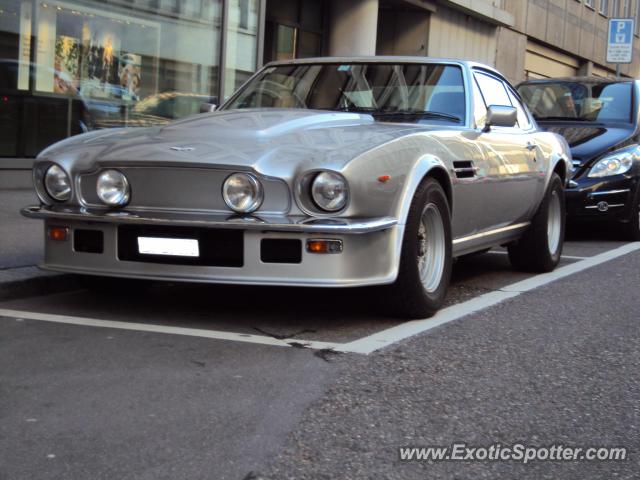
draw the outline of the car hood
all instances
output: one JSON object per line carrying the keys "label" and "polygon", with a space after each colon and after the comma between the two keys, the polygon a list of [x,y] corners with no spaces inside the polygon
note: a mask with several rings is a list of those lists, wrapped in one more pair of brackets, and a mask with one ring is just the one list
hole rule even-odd
{"label": "car hood", "polygon": [[624,126],[619,125],[611,126],[601,124],[570,122],[565,123],[559,122],[538,122],[540,127],[548,131],[559,134],[565,138],[570,146],[573,159],[580,162],[580,166],[584,167],[588,166],[606,152],[616,148],[620,144],[629,139],[634,133],[634,126]]}
{"label": "car hood", "polygon": [[92,168],[96,164],[124,164],[131,165],[155,163],[196,166],[201,165],[252,169],[270,175],[279,175],[280,171],[301,164],[339,169],[347,162],[362,153],[378,145],[391,141],[409,131],[430,130],[423,125],[397,124],[375,122],[371,116],[363,114],[295,109],[260,109],[215,112],[210,114],[200,114],[160,127],[106,130],[73,137],[50,147],[41,154],[40,158],[74,157],[74,169],[83,170]]}

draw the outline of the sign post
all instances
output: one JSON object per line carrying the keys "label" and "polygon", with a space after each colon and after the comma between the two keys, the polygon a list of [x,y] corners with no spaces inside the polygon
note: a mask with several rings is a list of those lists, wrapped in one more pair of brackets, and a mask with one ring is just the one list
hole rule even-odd
{"label": "sign post", "polygon": [[620,76],[620,65],[632,63],[633,45],[634,19],[625,18],[623,19],[609,19],[609,27],[606,59],[607,63],[616,63],[616,72],[618,79]]}

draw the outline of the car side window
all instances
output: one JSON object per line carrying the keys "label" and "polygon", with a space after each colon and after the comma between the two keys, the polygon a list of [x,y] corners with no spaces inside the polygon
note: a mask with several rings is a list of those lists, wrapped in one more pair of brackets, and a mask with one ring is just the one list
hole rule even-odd
{"label": "car side window", "polygon": [[526,110],[522,103],[512,90],[507,87],[507,91],[512,104],[516,108],[517,112],[517,122],[519,127],[524,130],[528,130],[531,126]]}
{"label": "car side window", "polygon": [[487,106],[495,105],[502,106],[512,106],[506,89],[503,82],[492,76],[477,71],[474,75],[478,83],[482,95]]}
{"label": "car side window", "polygon": [[477,81],[474,78],[471,83],[472,83],[473,96],[474,116],[475,124],[476,128],[483,128],[486,122],[487,108],[484,99],[480,91]]}

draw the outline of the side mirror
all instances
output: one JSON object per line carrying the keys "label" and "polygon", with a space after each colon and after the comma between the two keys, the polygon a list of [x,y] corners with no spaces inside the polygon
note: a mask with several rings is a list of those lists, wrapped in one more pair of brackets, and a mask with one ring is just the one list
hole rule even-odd
{"label": "side mirror", "polygon": [[512,106],[491,105],[488,107],[484,130],[485,131],[489,131],[491,126],[508,127],[513,127],[516,125],[517,117],[517,112],[516,108]]}
{"label": "side mirror", "polygon": [[216,111],[217,105],[210,103],[201,103],[200,106],[200,113],[208,113]]}

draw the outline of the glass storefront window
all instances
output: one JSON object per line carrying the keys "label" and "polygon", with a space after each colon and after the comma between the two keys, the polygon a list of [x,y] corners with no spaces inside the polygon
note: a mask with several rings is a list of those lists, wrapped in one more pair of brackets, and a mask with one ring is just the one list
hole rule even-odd
{"label": "glass storefront window", "polygon": [[[19,136],[18,124],[21,113],[20,102],[12,93],[18,93],[18,77],[26,71],[27,77],[29,69],[29,59],[31,15],[31,3],[17,0],[2,0],[1,4],[0,25],[0,156],[17,156],[17,144],[15,140]],[[24,27],[24,33],[21,37],[21,26]],[[29,85],[19,85],[24,89]]]}
{"label": "glass storefront window", "polygon": [[[201,103],[219,103],[220,75],[225,74],[225,92],[227,96],[254,72],[257,66],[257,42],[260,0],[0,0],[0,157],[32,157],[51,144],[68,136],[99,128],[156,125],[199,112]],[[220,66],[224,4],[228,7],[227,68],[223,71]]]}
{"label": "glass storefront window", "polygon": [[257,65],[257,53],[259,6],[259,0],[228,0],[228,29],[226,33],[226,62],[224,90],[224,98],[227,98],[255,72]]}
{"label": "glass storefront window", "polygon": [[220,36],[221,0],[206,2],[191,0],[178,2],[149,0],[141,0],[126,8],[120,7],[98,8],[93,2],[71,3],[56,1],[51,3],[39,2],[36,29],[37,38],[35,88],[35,93],[69,95],[78,98],[85,109],[85,128],[96,128],[121,125],[162,122],[163,115],[157,119],[136,117],[135,104],[143,99],[171,92],[182,95],[209,96],[216,94]]}

